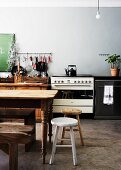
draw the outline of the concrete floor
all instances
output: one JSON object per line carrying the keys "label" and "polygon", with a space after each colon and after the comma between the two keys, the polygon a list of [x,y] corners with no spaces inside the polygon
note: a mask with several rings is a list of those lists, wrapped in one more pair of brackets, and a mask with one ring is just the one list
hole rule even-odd
{"label": "concrete floor", "polygon": [[[44,166],[42,163],[40,151],[41,140],[40,133],[41,135],[40,125],[41,124],[37,123],[37,141],[35,145],[33,147],[30,152],[24,152],[24,146],[22,145],[19,146],[19,170],[74,170],[121,170],[121,120],[98,120],[86,119],[82,119],[81,122],[83,135],[85,146],[81,146],[80,144],[80,140],[78,131],[75,132],[76,144],[77,151],[78,165],[74,167],[72,160],[72,155],[71,148],[57,148],[54,164],[50,165],[48,164],[50,157],[51,150],[51,146],[48,142],[48,152],[46,158],[46,163]],[[0,170],[8,170],[8,156],[0,150]],[[68,136],[68,131],[67,134]]]}

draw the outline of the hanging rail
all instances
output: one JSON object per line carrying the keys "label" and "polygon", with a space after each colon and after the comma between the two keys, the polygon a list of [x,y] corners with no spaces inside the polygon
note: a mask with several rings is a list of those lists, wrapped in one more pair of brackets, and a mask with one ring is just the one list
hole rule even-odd
{"label": "hanging rail", "polygon": [[51,51],[50,53],[48,52],[40,52],[36,53],[28,52],[16,52],[16,54],[28,54],[26,55],[31,54],[48,54],[52,55]]}

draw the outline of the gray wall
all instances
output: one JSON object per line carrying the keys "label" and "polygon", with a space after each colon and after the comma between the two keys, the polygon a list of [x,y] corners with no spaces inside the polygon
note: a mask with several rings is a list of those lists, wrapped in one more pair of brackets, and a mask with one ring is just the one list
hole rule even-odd
{"label": "gray wall", "polygon": [[110,75],[109,65],[105,61],[106,56],[100,56],[99,53],[110,53],[108,54],[116,53],[121,55],[121,8],[100,8],[101,16],[100,20],[96,20],[95,17],[97,8],[92,8],[64,7],[60,7],[51,8],[53,7],[27,8],[7,8],[0,8],[0,33],[16,33],[17,43],[19,47],[22,52],[53,52],[53,62],[49,66],[49,75],[60,74],[65,74],[64,68],[65,68],[70,64],[77,64],[77,73],[89,73],[95,75]]}

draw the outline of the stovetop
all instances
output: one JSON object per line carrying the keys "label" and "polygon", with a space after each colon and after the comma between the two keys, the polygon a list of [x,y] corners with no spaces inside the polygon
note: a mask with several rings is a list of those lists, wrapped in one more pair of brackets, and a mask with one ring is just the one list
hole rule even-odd
{"label": "stovetop", "polygon": [[[93,75],[89,74],[77,74],[77,75],[73,77],[93,77]],[[51,77],[70,77],[72,76],[62,75],[54,75]]]}
{"label": "stovetop", "polygon": [[67,84],[65,85],[69,84],[70,85],[71,84],[76,85],[77,84],[84,85],[89,84],[87,85],[92,84],[93,84],[93,82],[94,80],[92,75],[88,74],[78,74],[77,76],[73,77],[68,76],[64,75],[54,76],[51,77],[51,84],[61,84],[59,85],[63,84],[61,85]]}

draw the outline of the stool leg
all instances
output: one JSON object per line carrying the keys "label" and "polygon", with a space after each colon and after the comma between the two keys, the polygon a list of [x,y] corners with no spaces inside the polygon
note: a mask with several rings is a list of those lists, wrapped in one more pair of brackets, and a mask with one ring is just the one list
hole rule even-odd
{"label": "stool leg", "polygon": [[[64,139],[65,133],[65,131],[66,127],[63,127],[62,132],[62,134],[61,139]],[[61,140],[61,145],[62,143],[63,145],[63,140]]]}
{"label": "stool leg", "polygon": [[81,126],[79,115],[76,116],[76,117],[78,121],[78,125],[80,137],[82,146],[84,146],[84,143],[82,135]]}
{"label": "stool leg", "polygon": [[70,134],[72,146],[73,160],[74,165],[77,165],[77,161],[76,152],[75,141],[73,129],[74,128],[70,127]]}
{"label": "stool leg", "polygon": [[54,157],[56,150],[57,137],[58,137],[59,128],[60,127],[56,126],[55,131],[53,142],[52,151],[50,159],[49,164],[52,164],[54,160]]}

